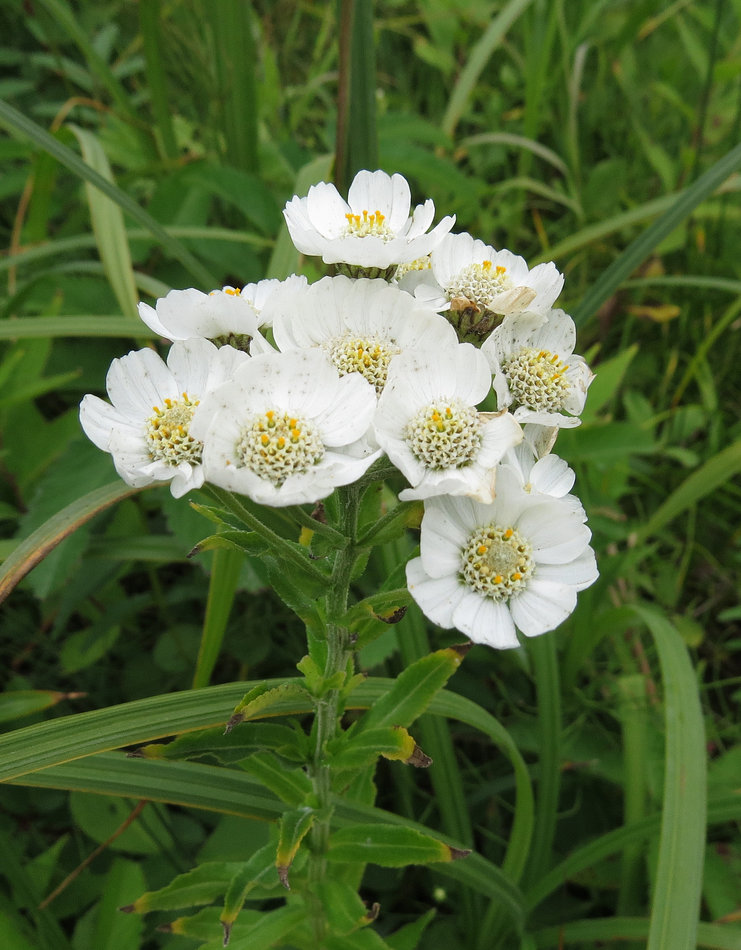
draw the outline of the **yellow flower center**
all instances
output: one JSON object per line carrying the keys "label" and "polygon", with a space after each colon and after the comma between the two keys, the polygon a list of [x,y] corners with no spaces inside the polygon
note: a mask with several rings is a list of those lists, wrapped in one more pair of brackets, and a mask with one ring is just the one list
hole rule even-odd
{"label": "yellow flower center", "polygon": [[468,586],[487,597],[496,601],[504,601],[525,589],[534,569],[531,545],[511,526],[505,529],[493,524],[478,529],[472,533],[461,552],[461,562],[460,579]]}
{"label": "yellow flower center", "polygon": [[165,399],[163,408],[153,406],[153,414],[146,422],[146,439],[149,455],[154,460],[163,460],[172,465],[176,465],[183,461],[192,464],[201,464],[203,444],[190,436],[187,431],[199,401],[190,399],[187,393],[183,393],[179,400]]}
{"label": "yellow flower center", "polygon": [[561,411],[570,390],[570,385],[565,376],[568,367],[557,355],[548,351],[525,347],[503,362],[502,367],[515,403],[536,411],[555,412]]}
{"label": "yellow flower center", "polygon": [[318,432],[312,423],[299,415],[269,410],[255,417],[243,428],[235,449],[240,466],[248,467],[260,477],[273,482],[279,488],[290,475],[304,474],[324,457],[325,449]]}
{"label": "yellow flower center", "polygon": [[490,305],[496,296],[512,286],[505,267],[500,265],[494,266],[492,261],[488,260],[479,263],[471,263],[456,275],[446,289],[448,299],[463,298],[468,299],[481,310],[492,309]]}
{"label": "yellow flower center", "polygon": [[422,409],[414,415],[405,428],[405,438],[414,456],[429,468],[435,470],[465,466],[473,460],[481,444],[479,417],[475,409],[464,405],[457,401],[447,403],[434,403]]}
{"label": "yellow flower center", "polygon": [[393,356],[400,352],[399,348],[390,342],[374,338],[358,338],[347,334],[330,340],[324,344],[324,348],[342,376],[358,371],[376,390],[379,395],[387,380],[388,367]]}

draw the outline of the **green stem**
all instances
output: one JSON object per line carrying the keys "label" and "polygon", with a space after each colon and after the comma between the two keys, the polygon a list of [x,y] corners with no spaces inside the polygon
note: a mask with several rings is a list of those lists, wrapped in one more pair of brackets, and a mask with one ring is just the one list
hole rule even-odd
{"label": "green stem", "polygon": [[[353,647],[348,629],[340,623],[347,611],[350,584],[358,553],[355,542],[360,494],[355,484],[339,490],[339,527],[348,544],[337,553],[326,599],[327,610],[325,680],[347,670],[353,659]],[[331,767],[327,762],[326,754],[328,745],[341,729],[340,720],[343,711],[340,707],[341,689],[335,688],[328,691],[316,700],[315,725],[315,742],[312,769],[314,792],[317,802],[318,816],[312,828],[310,878],[312,890],[326,878],[326,854],[329,844],[331,813]],[[320,902],[315,899],[315,939],[317,950],[321,948],[327,933],[327,925]]]}
{"label": "green stem", "polygon": [[277,554],[298,566],[304,573],[325,584],[328,579],[326,573],[314,565],[302,551],[297,549],[288,541],[275,532],[247,509],[231,492],[219,489],[211,485],[207,485],[203,488],[218,502],[238,517],[248,528],[261,536]]}

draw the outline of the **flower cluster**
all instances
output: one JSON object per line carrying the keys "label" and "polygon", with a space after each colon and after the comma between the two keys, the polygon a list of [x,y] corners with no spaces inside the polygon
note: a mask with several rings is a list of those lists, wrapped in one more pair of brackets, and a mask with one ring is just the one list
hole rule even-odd
{"label": "flower cluster", "polygon": [[406,566],[409,591],[430,620],[500,649],[518,646],[517,629],[527,637],[553,629],[575,608],[576,594],[598,577],[584,510],[570,490],[575,476],[551,450],[560,427],[578,426],[592,374],[582,357],[574,355],[575,327],[569,315],[553,307],[564,281],[552,262],[529,269],[524,259],[464,234],[451,234],[454,217],[445,217],[430,231],[435,212],[431,199],[411,211],[410,188],[402,175],[363,171],[355,177],[346,203],[331,184],[322,183],[288,202],[284,214],[293,241],[300,252],[320,256],[335,272],[311,285],[300,276],[210,291],[173,290],[153,307],[140,303],[142,321],[172,344],[165,363],[150,347],[114,360],[107,377],[108,402],[89,394],[81,402],[81,423],[90,440],[112,455],[118,474],[132,486],[168,481],[176,498],[208,482],[272,507],[314,503],[360,478],[383,455],[408,481],[399,499],[424,501],[420,554]]}

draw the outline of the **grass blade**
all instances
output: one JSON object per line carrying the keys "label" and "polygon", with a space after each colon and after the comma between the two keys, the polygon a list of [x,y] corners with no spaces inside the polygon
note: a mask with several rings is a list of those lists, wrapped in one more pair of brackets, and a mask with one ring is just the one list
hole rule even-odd
{"label": "grass blade", "polygon": [[649,628],[657,648],[662,673],[666,731],[665,777],[659,850],[647,950],[694,950],[699,916],[704,860],[706,821],[706,756],[704,727],[695,674],[680,634],[660,613],[649,607],[637,606],[633,609]]}
{"label": "grass blade", "polygon": [[0,340],[58,337],[153,338],[157,338],[157,334],[144,325],[141,321],[115,315],[90,316],[86,315],[53,317],[28,317],[13,319],[0,320]]}
{"label": "grass blade", "polygon": [[63,540],[96,515],[118,501],[144,490],[130,487],[118,480],[88,494],[66,507],[47,521],[27,538],[23,540],[3,564],[0,570],[0,603],[4,600],[18,583]]}
{"label": "grass blade", "polygon": [[[104,271],[125,316],[137,317],[138,296],[130,250],[125,230],[123,214],[119,205],[86,181],[85,189],[89,206],[93,230]],[[115,186],[114,180],[106,155],[100,142],[93,134],[74,125],[68,124],[78,141],[84,161],[105,179]]]}
{"label": "grass blade", "polygon": [[335,181],[340,191],[345,192],[357,171],[364,169],[374,170],[378,165],[378,146],[376,126],[376,75],[372,0],[340,0],[340,11],[338,115],[335,169]]}
{"label": "grass blade", "polygon": [[160,24],[161,10],[160,0],[149,0],[138,5],[140,30],[145,61],[145,68],[150,96],[150,103],[155,124],[154,132],[165,158],[176,159],[178,152],[167,91],[167,83],[161,50],[164,39]]}
{"label": "grass blade", "polygon": [[70,149],[6,102],[0,101],[0,124],[28,138],[37,146],[53,156],[82,180],[94,186],[115,202],[127,213],[149,231],[171,255],[181,263],[191,275],[205,288],[211,289],[219,285],[219,281],[178,241],[128,195],[112,184],[83,161]]}
{"label": "grass blade", "polygon": [[241,551],[222,549],[217,549],[214,553],[205,618],[197,661],[192,685],[194,689],[207,686],[218,656],[230,614],[244,557]]}
{"label": "grass blade", "polygon": [[490,24],[474,47],[456,83],[448,103],[441,125],[444,134],[452,138],[458,122],[479,79],[491,56],[509,28],[531,4],[532,0],[510,0]]}
{"label": "grass blade", "polygon": [[631,275],[661,241],[689,216],[697,205],[714,192],[741,163],[741,143],[716,163],[675,199],[671,207],[636,239],[622,253],[607,269],[587,293],[572,315],[577,326],[582,325],[614,292],[623,281]]}

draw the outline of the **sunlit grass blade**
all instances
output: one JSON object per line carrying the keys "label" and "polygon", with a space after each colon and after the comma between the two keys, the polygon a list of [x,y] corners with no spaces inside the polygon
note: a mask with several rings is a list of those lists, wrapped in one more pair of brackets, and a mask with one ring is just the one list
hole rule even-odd
{"label": "sunlit grass blade", "polygon": [[657,870],[653,893],[651,923],[646,950],[694,950],[700,906],[705,845],[706,813],[706,757],[704,724],[695,674],[681,636],[669,621],[653,608],[637,606],[633,609],[648,627],[654,639],[661,665],[666,736],[664,790]]}
{"label": "sunlit grass blade", "polygon": [[479,40],[472,49],[466,63],[459,76],[449,100],[441,125],[442,131],[448,136],[452,137],[459,120],[467,106],[470,97],[482,73],[494,51],[500,43],[509,28],[533,1],[531,0],[509,0],[494,19],[490,23]]}
{"label": "sunlit grass blade", "polygon": [[61,542],[78,528],[99,513],[117,502],[142,490],[128,486],[119,480],[92,492],[63,509],[21,542],[0,568],[0,602],[5,599],[22,578]]}
{"label": "sunlit grass blade", "polygon": [[94,186],[115,202],[127,213],[149,231],[172,256],[179,261],[204,288],[212,288],[218,285],[218,281],[191,253],[187,248],[174,238],[153,218],[123,191],[113,185],[89,166],[70,149],[7,103],[0,101],[0,123],[7,128],[28,138],[37,146],[50,154],[82,180]]}
{"label": "sunlit grass blade", "polygon": [[572,315],[578,327],[591,317],[625,279],[629,277],[648,256],[656,246],[690,215],[697,205],[714,192],[741,163],[741,143],[711,167],[680,195],[674,197],[673,205],[664,214],[629,245],[592,286]]}
{"label": "sunlit grass blade", "polygon": [[737,440],[712,457],[684,480],[678,487],[638,530],[638,541],[645,541],[673,519],[716,489],[736,476],[741,469],[741,440]]}
{"label": "sunlit grass blade", "polygon": [[192,685],[194,689],[207,686],[218,656],[228,621],[237,587],[240,570],[244,562],[244,556],[240,551],[220,549],[214,552],[206,611],[197,662]]}
{"label": "sunlit grass blade", "polygon": [[[124,316],[136,317],[138,296],[129,246],[125,231],[124,219],[120,206],[86,181],[85,187],[93,229],[100,257],[108,280],[115,294]],[[70,123],[70,128],[78,140],[84,161],[99,174],[115,186],[113,176],[103,147],[95,135]]]}

